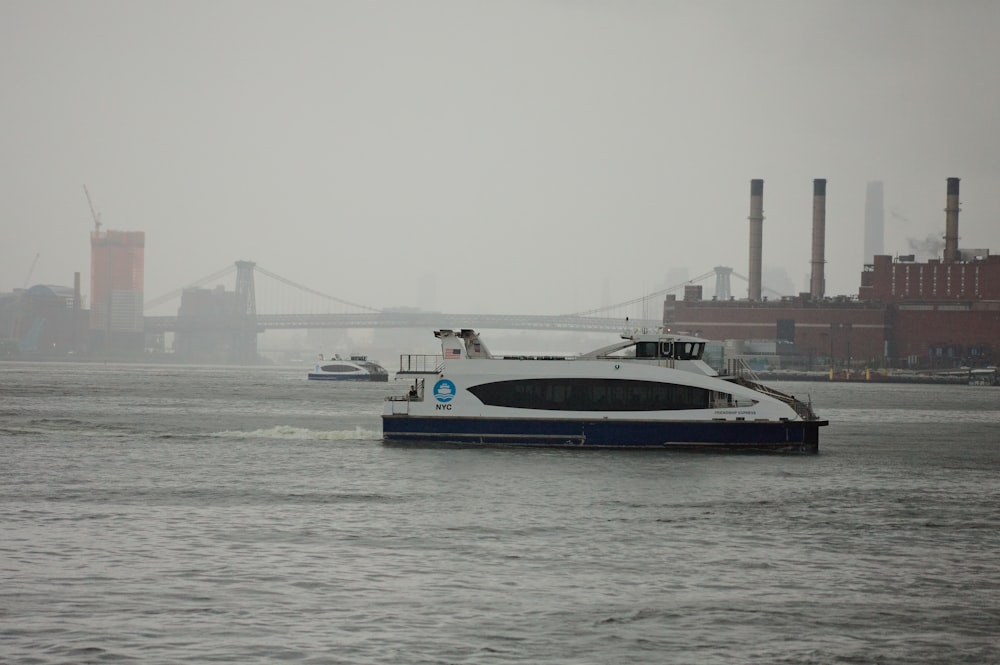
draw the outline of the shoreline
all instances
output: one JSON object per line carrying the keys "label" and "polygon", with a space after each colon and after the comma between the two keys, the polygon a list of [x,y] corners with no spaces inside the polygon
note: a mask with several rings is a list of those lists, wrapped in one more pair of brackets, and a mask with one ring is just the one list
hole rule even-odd
{"label": "shoreline", "polygon": [[960,374],[953,373],[943,374],[935,374],[912,372],[896,372],[885,374],[877,372],[856,371],[851,373],[850,377],[846,377],[843,372],[839,372],[832,377],[829,371],[812,372],[788,370],[786,371],[760,371],[754,373],[763,381],[803,381],[837,383],[872,383],[959,385],[970,385],[970,378],[968,373]]}

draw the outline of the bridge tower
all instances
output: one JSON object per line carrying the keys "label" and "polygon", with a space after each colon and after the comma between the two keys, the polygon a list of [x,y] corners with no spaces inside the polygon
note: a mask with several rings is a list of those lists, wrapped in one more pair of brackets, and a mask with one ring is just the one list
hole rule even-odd
{"label": "bridge tower", "polygon": [[733,271],[731,267],[717,266],[714,269],[716,279],[715,294],[716,300],[723,301],[727,301],[731,299],[730,278]]}
{"label": "bridge tower", "polygon": [[236,261],[235,307],[231,329],[232,333],[232,352],[235,360],[241,362],[252,363],[256,361],[257,353],[257,336],[259,332],[256,309],[254,279],[254,273],[255,263],[250,261]]}

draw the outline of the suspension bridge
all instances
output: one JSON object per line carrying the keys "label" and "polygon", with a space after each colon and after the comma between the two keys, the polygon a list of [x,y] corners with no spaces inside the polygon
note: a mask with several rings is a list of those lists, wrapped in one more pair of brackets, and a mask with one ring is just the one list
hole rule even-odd
{"label": "suspension bridge", "polygon": [[[331,328],[352,329],[409,328],[423,329],[471,327],[479,329],[568,331],[618,333],[624,326],[653,329],[662,324],[662,317],[648,318],[648,312],[660,312],[664,296],[715,276],[715,298],[730,300],[730,275],[747,280],[727,267],[718,267],[695,278],[627,301],[582,312],[548,315],[510,314],[452,313],[421,311],[415,308],[376,308],[331,295],[288,279],[250,261],[237,262],[187,285],[144,303],[145,332],[156,335],[175,334],[175,347],[182,349],[199,344],[199,338],[226,336],[226,344],[237,357],[252,357],[256,352],[257,334],[269,330],[315,329]],[[176,315],[151,314],[178,303]]]}

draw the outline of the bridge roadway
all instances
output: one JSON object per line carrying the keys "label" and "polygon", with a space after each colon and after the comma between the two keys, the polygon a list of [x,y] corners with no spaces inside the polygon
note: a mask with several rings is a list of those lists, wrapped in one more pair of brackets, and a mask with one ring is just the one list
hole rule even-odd
{"label": "bridge roadway", "polygon": [[[291,329],[324,329],[411,328],[432,330],[465,328],[482,329],[570,331],[619,333],[626,329],[624,320],[618,318],[553,315],[450,314],[431,312],[365,312],[345,314],[300,314],[278,315],[256,314],[256,331]],[[209,321],[193,319],[182,323],[178,316],[146,316],[144,322],[146,332],[159,333],[185,331],[232,329],[239,321],[223,318]],[[649,319],[632,319],[628,321],[628,328],[652,329],[662,325],[661,321]]]}

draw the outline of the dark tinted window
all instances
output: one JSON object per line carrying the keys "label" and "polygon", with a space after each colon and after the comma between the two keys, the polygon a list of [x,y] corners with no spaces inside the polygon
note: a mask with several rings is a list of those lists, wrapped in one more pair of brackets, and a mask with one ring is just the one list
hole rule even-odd
{"label": "dark tinted window", "polygon": [[337,364],[331,365],[323,365],[321,369],[325,372],[333,372],[337,373],[352,372],[356,372],[357,368],[351,365]]}
{"label": "dark tinted window", "polygon": [[680,360],[697,360],[701,358],[704,350],[704,343],[688,342],[676,342],[674,345],[674,358]]}
{"label": "dark tinted window", "polygon": [[578,411],[646,411],[712,408],[712,391],[695,387],[647,381],[606,379],[577,379],[557,378],[504,381],[474,386],[469,390],[486,405],[531,409]]}
{"label": "dark tinted window", "polygon": [[637,342],[635,345],[635,358],[653,358],[657,357],[657,342]]}

